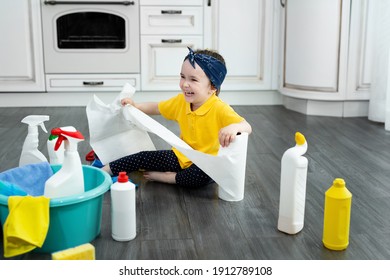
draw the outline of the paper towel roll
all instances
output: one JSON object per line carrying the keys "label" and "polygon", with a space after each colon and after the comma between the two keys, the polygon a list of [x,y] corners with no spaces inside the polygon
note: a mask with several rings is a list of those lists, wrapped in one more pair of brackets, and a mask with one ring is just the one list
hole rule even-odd
{"label": "paper towel roll", "polygon": [[235,140],[227,147],[220,147],[218,154],[215,156],[207,154],[194,150],[187,144],[172,132],[156,121],[135,107],[128,105],[123,110],[124,118],[142,129],[155,134],[177,149],[190,159],[195,164],[214,180],[219,186],[219,198],[228,201],[238,201],[244,198],[245,175],[248,137],[248,133],[243,133],[237,136]]}

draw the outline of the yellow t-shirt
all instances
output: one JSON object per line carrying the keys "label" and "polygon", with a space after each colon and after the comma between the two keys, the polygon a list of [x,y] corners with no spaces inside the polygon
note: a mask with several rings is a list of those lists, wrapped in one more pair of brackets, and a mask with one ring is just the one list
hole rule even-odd
{"label": "yellow t-shirt", "polygon": [[[211,96],[201,107],[194,111],[191,112],[190,103],[186,102],[183,94],[182,93],[168,100],[160,102],[158,106],[161,115],[167,119],[175,121],[179,124],[180,132],[180,138],[194,149],[208,154],[215,155],[217,154],[220,146],[218,138],[218,134],[220,129],[231,124],[240,122],[245,119],[236,113],[231,106],[224,102],[215,95]],[[176,149],[172,148],[178,158],[182,168],[188,168],[192,163],[190,160]]]}

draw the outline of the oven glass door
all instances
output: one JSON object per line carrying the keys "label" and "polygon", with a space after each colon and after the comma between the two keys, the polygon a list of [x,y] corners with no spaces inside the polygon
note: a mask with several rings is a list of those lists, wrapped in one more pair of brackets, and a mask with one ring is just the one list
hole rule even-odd
{"label": "oven glass door", "polygon": [[124,49],[126,46],[126,35],[125,20],[120,16],[112,14],[100,12],[79,12],[75,13],[67,14],[58,18],[56,22],[57,34],[57,47],[60,49]]}
{"label": "oven glass door", "polygon": [[[45,70],[46,74],[104,73],[131,74],[140,72],[139,35],[139,1],[124,2],[114,1],[42,1],[43,42],[44,46]],[[57,4],[49,4],[48,2]]]}

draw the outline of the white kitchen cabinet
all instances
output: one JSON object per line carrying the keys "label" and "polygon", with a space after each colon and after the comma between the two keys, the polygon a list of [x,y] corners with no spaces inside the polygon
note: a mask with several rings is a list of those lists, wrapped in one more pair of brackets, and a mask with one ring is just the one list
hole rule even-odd
{"label": "white kitchen cabinet", "polygon": [[143,91],[168,91],[172,90],[179,91],[180,71],[184,58],[188,53],[188,47],[195,49],[202,48],[202,36],[179,36],[166,35],[163,37],[157,35],[153,36],[141,36],[141,86]]}
{"label": "white kitchen cabinet", "polygon": [[141,18],[141,35],[157,35],[155,34],[163,35],[168,34],[203,35],[203,21],[202,23],[203,15],[203,10],[201,6],[189,7],[163,6],[143,6],[140,8]]}
{"label": "white kitchen cabinet", "polygon": [[374,26],[373,3],[370,4],[368,0],[354,0],[351,7],[350,20],[350,26],[348,56],[348,64],[346,96],[346,99],[351,100],[365,100],[369,99],[371,86],[371,78],[373,54],[373,30]]}
{"label": "white kitchen cabinet", "polygon": [[171,5],[178,6],[198,6],[202,5],[202,1],[204,0],[140,0],[140,5],[145,6],[163,6],[161,5],[167,6]]}
{"label": "white kitchen cabinet", "polygon": [[371,40],[369,31],[372,26],[372,16],[368,0],[354,0],[352,5],[351,1],[333,0],[321,0],[317,1],[303,0],[287,0],[283,11],[284,15],[284,41],[282,55],[284,64],[280,67],[281,75],[280,92],[285,96],[284,103],[286,107],[306,114],[317,115],[342,116],[362,116],[367,114],[371,75]]}
{"label": "white kitchen cabinet", "polygon": [[43,52],[41,30],[40,0],[2,0],[0,3],[0,17],[1,21],[0,28],[1,39],[0,50],[0,92],[41,92],[45,91],[45,87],[43,63]]}
{"label": "white kitchen cabinet", "polygon": [[195,49],[203,47],[203,13],[202,2],[197,0],[183,1],[162,1],[155,7],[155,2],[148,0],[140,1],[141,49],[141,85],[142,91],[161,91],[180,90],[179,85],[180,71],[183,60],[188,51],[187,46]]}
{"label": "white kitchen cabinet", "polygon": [[278,0],[276,4],[274,0],[247,0],[243,1],[227,0],[213,0],[208,2],[211,4],[205,6],[205,29],[209,33],[205,35],[205,47],[217,50],[226,59],[227,69],[227,77],[223,84],[223,90],[269,90],[277,88],[276,75],[278,48],[277,49],[274,21],[275,14],[274,9],[275,5],[280,5]]}

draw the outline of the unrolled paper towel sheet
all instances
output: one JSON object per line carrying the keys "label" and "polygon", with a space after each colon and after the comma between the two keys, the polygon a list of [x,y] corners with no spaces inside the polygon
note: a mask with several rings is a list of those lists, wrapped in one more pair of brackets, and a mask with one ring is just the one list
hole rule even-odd
{"label": "unrolled paper towel sheet", "polygon": [[86,111],[88,119],[90,139],[90,144],[102,163],[105,164],[118,159],[124,156],[136,153],[140,151],[155,150],[155,147],[148,134],[145,130],[139,128],[125,119],[122,112],[123,108],[120,103],[120,100],[125,97],[131,97],[135,91],[131,85],[126,84],[122,91],[114,101],[110,104],[106,104],[100,100],[97,96],[94,96],[87,106]]}
{"label": "unrolled paper towel sheet", "polygon": [[[219,151],[217,156],[206,154],[193,149],[172,132],[156,121],[136,108],[130,105],[123,107],[117,104],[112,105],[107,107],[118,106],[122,114],[117,114],[117,118],[127,121],[126,129],[118,129],[117,134],[111,126],[111,136],[100,141],[99,137],[95,137],[94,130],[90,128],[103,125],[99,119],[88,116],[91,136],[91,145],[102,160],[101,154],[104,154],[106,160],[110,161],[114,157],[121,157],[144,150],[152,150],[150,144],[151,140],[147,133],[150,132],[155,134],[180,151],[214,180],[219,186],[219,191],[218,195],[220,199],[228,201],[241,201],[244,197],[245,178],[248,134],[244,133],[237,136],[235,140],[227,147],[220,147]],[[111,154],[111,150],[117,150],[118,144],[122,145],[124,142],[127,145],[136,144],[130,153],[122,149]],[[94,107],[94,103],[98,103],[102,107],[103,102],[95,96],[93,100],[87,108],[87,113],[92,111],[88,107]],[[135,134],[142,134],[142,140]],[[124,90],[119,98],[119,101],[123,96]],[[146,141],[146,136],[142,132],[146,133],[148,140]],[[128,132],[136,129],[137,132]],[[114,102],[118,103],[118,98]],[[106,113],[111,111],[104,110]],[[118,117],[122,115],[122,118]]]}

